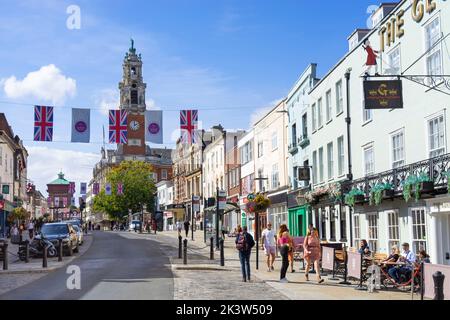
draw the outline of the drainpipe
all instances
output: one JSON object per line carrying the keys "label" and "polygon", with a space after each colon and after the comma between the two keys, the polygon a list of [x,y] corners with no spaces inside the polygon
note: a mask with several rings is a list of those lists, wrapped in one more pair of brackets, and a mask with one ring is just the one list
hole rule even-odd
{"label": "drainpipe", "polygon": [[[345,74],[346,81],[347,111],[347,115],[345,119],[347,126],[347,147],[348,153],[347,151],[348,170],[347,179],[349,182],[353,180],[352,166],[351,149],[351,128],[350,105],[350,77],[352,69],[348,68]],[[352,214],[353,208],[348,206],[349,210],[349,214],[350,240],[350,247],[353,243],[353,218]]]}

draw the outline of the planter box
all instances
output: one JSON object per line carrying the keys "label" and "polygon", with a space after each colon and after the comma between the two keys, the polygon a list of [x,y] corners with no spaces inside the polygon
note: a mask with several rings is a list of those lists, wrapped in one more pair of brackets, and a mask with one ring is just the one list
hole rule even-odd
{"label": "planter box", "polygon": [[355,195],[355,203],[364,203],[365,201],[365,196],[363,195]]}
{"label": "planter box", "polygon": [[393,198],[395,193],[394,190],[383,190],[383,198],[388,199]]}
{"label": "planter box", "polygon": [[432,182],[422,182],[420,185],[420,192],[425,194],[434,192],[434,183]]}

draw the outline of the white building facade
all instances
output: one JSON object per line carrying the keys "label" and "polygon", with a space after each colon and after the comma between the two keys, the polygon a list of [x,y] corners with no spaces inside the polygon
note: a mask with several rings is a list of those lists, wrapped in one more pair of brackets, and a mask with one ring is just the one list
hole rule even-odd
{"label": "white building facade", "polygon": [[[448,49],[450,26],[450,4],[446,1],[412,1],[403,0],[394,7],[386,8],[382,6],[374,15],[374,29],[356,31],[349,40],[353,42],[348,53],[333,67],[309,93],[312,132],[311,137],[312,195],[318,196],[313,199],[313,224],[318,227],[323,240],[344,242],[351,246],[356,246],[360,239],[367,239],[373,251],[389,252],[391,246],[409,242],[415,252],[424,249],[428,251],[433,263],[450,264],[450,199],[447,195],[447,178],[445,172],[450,169],[447,145],[450,98],[449,78],[439,75],[450,75],[450,57]],[[373,48],[381,52],[376,71],[383,76],[401,76],[403,91],[403,109],[381,110],[365,110],[363,87],[364,63],[367,57],[362,45],[367,38]],[[402,196],[408,177],[416,178],[426,175],[434,186],[434,191],[422,193],[419,199],[406,202]],[[364,192],[365,201],[350,208],[339,203],[336,188],[342,181],[349,181],[344,193],[353,188]],[[373,188],[382,184],[392,185],[395,197],[378,205],[371,205],[368,200]],[[329,194],[324,201],[322,194]],[[379,80],[372,77],[368,80]]]}
{"label": "white building facade", "polygon": [[276,231],[281,224],[287,224],[288,213],[287,206],[287,196],[289,181],[287,167],[288,163],[287,148],[288,150],[287,131],[288,118],[284,99],[269,112],[254,124],[254,146],[255,150],[254,159],[256,184],[255,189],[257,193],[262,192],[267,194],[267,196],[271,201],[271,205],[266,214],[262,213],[259,214],[260,221],[259,225],[262,231],[266,226],[270,221]]}

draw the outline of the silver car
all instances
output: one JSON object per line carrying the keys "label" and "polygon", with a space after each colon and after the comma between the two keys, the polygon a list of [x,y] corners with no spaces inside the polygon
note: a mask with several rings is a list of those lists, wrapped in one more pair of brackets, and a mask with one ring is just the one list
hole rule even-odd
{"label": "silver car", "polygon": [[76,232],[77,237],[78,241],[78,245],[82,245],[84,241],[83,235],[83,231],[78,225],[74,224],[75,225],[72,225],[74,229]]}

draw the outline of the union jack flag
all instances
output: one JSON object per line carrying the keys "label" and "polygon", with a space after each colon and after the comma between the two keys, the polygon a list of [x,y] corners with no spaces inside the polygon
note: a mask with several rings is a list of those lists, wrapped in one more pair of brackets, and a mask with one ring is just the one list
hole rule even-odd
{"label": "union jack flag", "polygon": [[53,107],[41,106],[35,106],[34,129],[34,141],[52,141],[53,131]]}
{"label": "union jack flag", "polygon": [[118,183],[117,188],[117,195],[123,195],[123,185],[122,183]]}
{"label": "union jack flag", "polygon": [[68,201],[67,197],[63,197],[63,207],[67,207],[68,203]]}
{"label": "union jack flag", "polygon": [[127,110],[109,110],[109,143],[124,144],[128,143],[127,134]]}
{"label": "union jack flag", "polygon": [[196,143],[196,133],[198,118],[198,110],[180,110],[180,121],[181,139],[184,144],[192,144]]}
{"label": "union jack flag", "polygon": [[69,189],[69,193],[73,194],[77,191],[76,190],[75,182],[70,182]]}
{"label": "union jack flag", "polygon": [[99,194],[99,190],[100,188],[99,183],[94,183],[93,186],[93,193],[94,195],[98,195]]}

